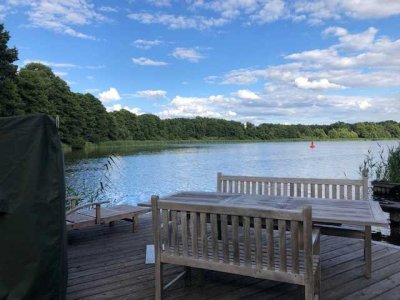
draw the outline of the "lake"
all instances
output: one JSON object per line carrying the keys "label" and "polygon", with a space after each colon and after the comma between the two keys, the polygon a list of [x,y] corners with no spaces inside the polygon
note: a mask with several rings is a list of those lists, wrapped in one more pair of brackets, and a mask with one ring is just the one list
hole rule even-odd
{"label": "lake", "polygon": [[[398,145],[398,141],[329,141],[316,143],[316,147],[311,150],[308,142],[284,142],[213,144],[178,144],[163,148],[142,150],[134,149],[120,149],[109,151],[86,153],[73,153],[66,155],[66,182],[70,190],[77,194],[89,194],[98,189],[100,181],[107,186],[106,191],[101,196],[117,204],[122,203],[133,204],[149,200],[152,194],[164,195],[178,191],[187,190],[216,191],[216,178],[217,172],[239,175],[294,177],[339,178],[360,178],[359,167],[369,149],[377,155],[380,145],[384,147]],[[104,165],[110,153],[115,153],[117,157],[106,172]]]}

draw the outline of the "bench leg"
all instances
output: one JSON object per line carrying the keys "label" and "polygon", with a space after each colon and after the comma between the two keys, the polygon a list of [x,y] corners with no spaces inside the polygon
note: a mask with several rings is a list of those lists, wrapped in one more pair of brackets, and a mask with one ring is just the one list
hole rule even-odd
{"label": "bench leg", "polygon": [[315,293],[317,297],[317,299],[321,299],[321,262],[319,262],[315,276]]}
{"label": "bench leg", "polygon": [[304,289],[305,291],[305,300],[314,300],[314,286],[312,282],[307,284],[306,284]]}
{"label": "bench leg", "polygon": [[132,232],[137,232],[139,227],[138,217],[140,216],[133,216],[132,219]]}
{"label": "bench leg", "polygon": [[157,300],[161,300],[163,297],[163,264],[158,260],[156,260],[155,267],[155,299]]}
{"label": "bench leg", "polygon": [[114,221],[110,221],[112,222],[109,222],[109,227],[113,227],[114,225]]}
{"label": "bench leg", "polygon": [[365,277],[367,278],[371,278],[372,268],[372,257],[371,253],[372,249],[371,242],[371,226],[365,226],[365,234],[364,247],[365,267]]}

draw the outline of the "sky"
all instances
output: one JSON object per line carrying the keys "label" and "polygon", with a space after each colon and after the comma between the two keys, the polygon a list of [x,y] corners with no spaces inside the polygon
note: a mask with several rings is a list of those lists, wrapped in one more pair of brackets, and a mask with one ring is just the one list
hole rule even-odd
{"label": "sky", "polygon": [[136,114],[151,113],[166,118],[203,116],[254,123],[311,124],[330,124],[338,121],[349,122],[395,120],[400,122],[400,0],[213,0],[14,0],[0,0],[0,20],[11,34],[10,47],[15,46],[19,52],[18,66],[22,67],[30,62],[40,62],[51,67],[55,74],[67,82],[74,92],[91,93],[100,99],[108,111],[127,109]]}

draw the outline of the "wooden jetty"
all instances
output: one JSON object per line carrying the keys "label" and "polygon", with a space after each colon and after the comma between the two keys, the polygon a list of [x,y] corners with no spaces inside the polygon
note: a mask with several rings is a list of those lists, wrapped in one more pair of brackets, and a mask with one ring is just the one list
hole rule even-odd
{"label": "wooden jetty", "polygon": [[[141,217],[141,226],[138,232],[132,233],[130,223],[122,221],[116,222],[114,227],[100,225],[69,232],[68,259],[69,274],[67,299],[154,299],[154,264],[145,264],[146,244],[153,244],[151,214],[146,214]],[[354,239],[323,236],[321,240],[321,250],[322,272],[321,295],[323,299],[400,299],[400,248],[376,242],[372,244],[372,279],[366,279],[363,274],[364,263],[363,254],[363,241]],[[301,287],[283,283],[208,271],[202,284],[197,283],[185,288],[184,279],[180,280],[164,293],[166,299],[300,299],[302,295]],[[168,282],[182,272],[182,267],[167,265],[164,269],[164,280]]]}

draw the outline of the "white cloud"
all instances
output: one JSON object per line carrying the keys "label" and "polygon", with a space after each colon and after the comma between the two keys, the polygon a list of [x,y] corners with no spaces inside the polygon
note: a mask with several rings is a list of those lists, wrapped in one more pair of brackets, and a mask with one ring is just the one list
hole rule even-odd
{"label": "white cloud", "polygon": [[372,106],[372,104],[368,101],[365,100],[358,103],[358,104],[360,108],[361,109],[363,110],[368,108]]}
{"label": "white cloud", "polygon": [[24,60],[23,64],[26,65],[30,63],[39,63],[47,66],[53,68],[70,68],[85,69],[96,70],[105,68],[105,66],[103,65],[87,65],[83,66],[71,63],[59,62],[53,62],[41,60],[29,59],[25,59],[27,60]]}
{"label": "white cloud", "polygon": [[256,21],[256,22],[261,24],[268,23],[275,21],[285,16],[285,2],[282,0],[266,0],[258,11],[250,16],[250,19]]}
{"label": "white cloud", "polygon": [[198,16],[190,17],[168,14],[134,13],[128,15],[128,18],[139,22],[145,24],[159,24],[164,25],[171,29],[194,29],[203,30],[208,29],[214,27],[219,27],[227,23],[227,20],[222,18],[207,18],[202,16]]}
{"label": "white cloud", "polygon": [[132,58],[133,63],[136,64],[146,66],[164,66],[168,64],[168,63],[161,61],[152,60],[148,58],[143,57],[140,57],[136,58]]}
{"label": "white cloud", "polygon": [[210,83],[216,83],[219,78],[218,76],[213,75],[209,75],[210,76],[206,76],[204,79],[205,82]]}
{"label": "white cloud", "polygon": [[241,99],[248,100],[259,100],[260,98],[257,94],[249,90],[243,89],[239,90],[238,90],[234,95]]}
{"label": "white cloud", "polygon": [[158,40],[149,40],[137,39],[132,43],[135,47],[143,49],[147,49],[146,50],[158,45],[162,44],[162,41]]}
{"label": "white cloud", "polygon": [[378,31],[376,28],[372,27],[369,28],[365,31],[358,34],[350,34],[345,28],[337,27],[329,27],[323,31],[323,35],[331,35],[335,36],[339,38],[340,43],[338,47],[344,48],[352,50],[361,50],[370,48],[373,44],[376,34]]}
{"label": "white cloud", "polygon": [[[328,20],[353,19],[366,19],[385,18],[400,15],[400,1],[396,0],[335,0],[217,0],[210,1],[199,0],[189,0],[179,3],[192,15],[177,15],[159,12],[136,12],[128,14],[128,18],[144,24],[160,24],[172,29],[190,29],[205,30],[213,28],[218,28],[237,20],[246,25],[270,23],[281,20],[291,20],[295,22],[305,21],[311,24],[322,24]],[[79,28],[96,23],[108,22],[108,18],[103,14],[117,12],[116,8],[108,6],[100,6],[96,8],[92,0],[11,0],[4,0],[5,4],[0,4],[0,18],[3,19],[15,9],[21,7],[28,7],[28,21],[30,26],[43,28],[75,37],[86,39],[97,39],[93,35],[81,32]],[[169,8],[176,5],[176,1],[166,0],[145,0],[149,4],[159,7],[165,7]],[[210,11],[216,17],[208,17]]]}
{"label": "white cloud", "polygon": [[322,0],[307,1],[301,0],[299,1],[295,1],[293,7],[293,13],[296,15],[305,15],[311,23],[317,23],[329,19],[338,19],[343,17],[347,17],[359,19],[378,18],[384,18],[400,14],[400,2],[396,0],[388,0],[383,2],[380,0]]}
{"label": "white cloud", "polygon": [[119,111],[122,109],[126,110],[134,114],[139,115],[143,114],[143,112],[140,108],[136,108],[136,107],[131,108],[127,106],[123,106],[120,104],[114,104],[116,105],[106,107],[106,109],[108,112]]}
{"label": "white cloud", "polygon": [[[341,89],[384,87],[399,87],[400,77],[400,39],[396,40],[378,36],[375,28],[370,28],[360,33],[349,33],[345,28],[331,27],[324,31],[324,35],[332,35],[338,38],[338,43],[323,49],[315,49],[289,54],[284,57],[289,63],[258,69],[247,68],[229,71],[221,77],[212,75],[213,82],[219,81],[224,84],[234,84],[247,85],[255,83],[262,79],[275,85],[294,85],[302,89]],[[351,41],[354,36],[356,42]]]}
{"label": "white cloud", "polygon": [[299,89],[293,86],[276,85],[273,93],[257,94],[261,98],[256,101],[250,101],[236,97],[226,97],[222,95],[213,95],[206,97],[189,97],[175,96],[159,115],[163,118],[186,117],[192,118],[198,116],[231,119],[243,122],[249,121],[256,123],[274,122],[298,124],[332,123],[337,121],[352,122],[363,120],[380,121],[388,119],[397,120],[400,113],[400,97],[388,97],[376,96],[372,97],[356,96],[328,95],[315,93],[309,90]]}
{"label": "white cloud", "polygon": [[[159,24],[164,25],[172,29],[198,29],[202,30],[225,25],[239,19],[245,25],[270,23],[280,20],[291,20],[294,22],[306,21],[311,24],[321,24],[327,20],[337,20],[346,18],[365,19],[384,18],[394,16],[400,14],[400,2],[396,0],[386,0],[383,4],[381,0],[288,0],[215,0],[211,1],[197,0],[187,0],[188,10],[195,14],[192,16],[174,15],[170,14],[142,12],[140,13],[132,13],[127,17],[145,24]],[[172,6],[171,0],[148,0],[147,2],[160,6]],[[201,16],[207,14],[207,10],[218,15],[214,18]]]}
{"label": "white cloud", "polygon": [[45,65],[49,67],[62,68],[78,68],[79,66],[75,64],[67,63],[52,62],[40,60],[34,60],[26,59],[28,60],[24,60],[24,65],[26,65],[30,63],[39,63]]}
{"label": "white cloud", "polygon": [[199,53],[195,48],[183,48],[177,47],[179,48],[175,48],[172,54],[175,58],[185,60],[187,60],[191,62],[197,62],[202,59],[204,59],[204,56]]}
{"label": "white cloud", "polygon": [[311,80],[310,82],[309,78],[303,77],[299,77],[295,79],[295,85],[300,88],[305,89],[342,89],[346,87],[333,83],[329,82],[328,79],[324,78],[317,80]]}
{"label": "white cloud", "polygon": [[99,96],[100,101],[104,102],[102,103],[108,102],[117,101],[121,99],[121,98],[117,89],[112,87],[109,90],[99,93],[98,98]]}
{"label": "white cloud", "polygon": [[249,21],[263,24],[264,23],[268,23],[276,20],[284,16],[286,12],[284,0],[215,0],[213,1],[191,1],[191,7],[197,9],[205,9],[220,13],[222,18],[232,20],[241,16],[245,16],[249,17]]}
{"label": "white cloud", "polygon": [[[234,92],[231,98],[224,97],[218,102],[209,101],[207,97],[203,98],[203,102],[192,103],[195,105],[202,105],[203,111],[211,111],[227,118],[226,111],[233,111],[238,114],[233,119],[242,121],[249,120],[256,123],[267,122],[271,118],[275,122],[306,123],[330,123],[338,121],[355,122],[362,120],[380,121],[388,119],[399,120],[400,112],[400,99],[399,95],[390,96],[388,87],[400,88],[400,39],[395,40],[379,35],[376,29],[372,27],[360,32],[349,32],[346,28],[336,27],[330,27],[323,31],[323,35],[332,37],[338,41],[326,48],[308,50],[303,52],[291,53],[285,56],[286,63],[259,68],[245,68],[229,71],[225,74],[206,77],[205,81],[223,84],[250,85],[261,81],[264,85],[265,89],[263,93],[254,93],[250,90],[244,89]],[[335,90],[347,89],[346,96]],[[370,89],[373,96],[364,96]],[[179,109],[173,111],[178,114]],[[358,95],[362,89],[362,95]]]}
{"label": "white cloud", "polygon": [[306,20],[309,24],[320,24],[327,20],[331,19],[354,18],[359,19],[382,18],[388,17],[400,14],[400,2],[396,0],[388,0],[382,3],[382,0],[305,0],[216,0],[212,1],[192,0],[189,5],[198,12],[201,9],[211,10],[221,15],[221,17],[231,21],[235,19],[243,19],[245,24],[257,23],[262,24],[284,19],[290,19],[297,22]]}
{"label": "white cloud", "polygon": [[23,1],[7,0],[7,7],[9,10],[21,7],[28,7],[27,15],[27,19],[29,26],[50,30],[59,33],[79,38],[95,40],[96,38],[92,35],[83,33],[74,28],[77,27],[87,26],[96,23],[107,21],[107,18],[98,12],[90,0],[71,0],[67,1],[61,0],[39,0]]}
{"label": "white cloud", "polygon": [[186,117],[190,117],[188,118],[199,116],[203,117],[224,118],[228,118],[232,117],[233,111],[221,111],[218,107],[232,100],[221,95],[213,95],[208,97],[188,97],[176,96],[170,103],[166,109],[159,113],[159,116],[163,118]]}
{"label": "white cloud", "polygon": [[[244,69],[240,69],[236,70],[233,70],[225,74],[222,83],[227,84],[251,84],[257,82],[258,78],[258,73],[257,75],[256,71]],[[213,76],[214,79],[218,78],[217,76]]]}
{"label": "white cloud", "polygon": [[155,99],[162,98],[166,96],[167,92],[163,90],[142,90],[136,92],[135,96],[138,97],[150,99]]}
{"label": "white cloud", "polygon": [[105,6],[101,6],[103,7],[99,7],[99,11],[103,12],[107,12],[112,13],[118,12],[118,9],[117,9],[113,7]]}
{"label": "white cloud", "polygon": [[53,71],[54,74],[59,77],[64,77],[68,75],[68,73],[67,72],[59,71]]}

